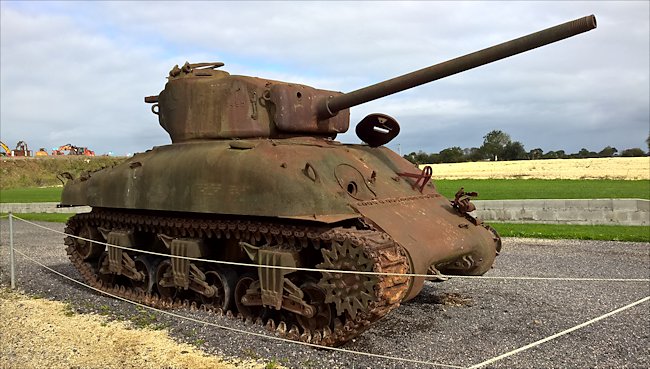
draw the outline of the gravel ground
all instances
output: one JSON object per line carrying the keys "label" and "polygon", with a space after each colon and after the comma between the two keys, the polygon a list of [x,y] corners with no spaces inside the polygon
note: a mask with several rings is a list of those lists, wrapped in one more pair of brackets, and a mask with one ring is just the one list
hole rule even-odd
{"label": "gravel ground", "polygon": [[[352,342],[345,345],[345,349],[465,367],[479,363],[574,326],[650,295],[650,282],[549,281],[453,279],[443,283],[427,283],[421,294],[415,299],[406,303]],[[103,296],[53,274],[17,255],[17,285],[27,293],[70,303],[77,312],[94,312],[120,319],[126,318],[142,325],[168,328],[172,337],[187,343],[204,342],[199,346],[206,352],[229,357],[274,361],[286,367],[307,368],[418,368],[426,365],[322,350],[224,330],[156,313],[154,318],[129,304]],[[586,368],[650,368],[650,301],[554,340],[487,366],[493,368]],[[650,244],[594,241],[514,239],[504,239],[504,248],[489,276],[532,276],[610,278],[648,278],[650,273]],[[63,236],[14,220],[14,242],[17,249],[62,273],[76,279],[81,279],[64,255]],[[174,311],[181,314],[224,326],[267,334],[263,328],[226,318],[200,312]],[[8,249],[8,222],[4,218],[0,223],[0,282],[6,286],[9,282]],[[38,223],[60,231],[64,225],[53,223]]]}

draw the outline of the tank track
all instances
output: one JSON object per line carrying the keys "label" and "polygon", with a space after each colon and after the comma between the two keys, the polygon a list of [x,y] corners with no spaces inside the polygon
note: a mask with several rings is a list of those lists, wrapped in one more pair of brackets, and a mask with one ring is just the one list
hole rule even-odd
{"label": "tank track", "polygon": [[[366,257],[373,263],[372,271],[384,273],[409,273],[409,264],[405,251],[386,234],[380,231],[349,228],[305,227],[236,219],[191,219],[167,216],[135,214],[95,208],[91,213],[78,214],[70,218],[66,226],[66,233],[78,235],[83,226],[102,227],[113,229],[135,229],[139,231],[162,233],[180,237],[234,238],[244,241],[251,240],[291,240],[304,247],[328,247],[333,241],[342,242],[347,240],[357,247],[361,247]],[[265,326],[269,330],[284,338],[326,346],[339,346],[357,336],[398,306],[406,294],[410,284],[408,277],[388,276],[377,276],[374,288],[376,299],[368,304],[367,308],[357,313],[353,319],[347,314],[344,323],[338,317],[334,319],[333,330],[328,327],[313,332],[304,331],[284,320],[264,319],[261,315],[254,319],[247,318],[246,322]],[[244,319],[242,315],[230,310],[226,311],[201,303],[200,298],[193,301],[158,297],[157,293],[148,293],[123,285],[105,285],[98,275],[97,267],[83,258],[76,248],[75,239],[69,236],[64,240],[69,258],[87,284],[102,291],[149,306],[161,309],[185,308],[192,310],[201,310],[232,318]]]}

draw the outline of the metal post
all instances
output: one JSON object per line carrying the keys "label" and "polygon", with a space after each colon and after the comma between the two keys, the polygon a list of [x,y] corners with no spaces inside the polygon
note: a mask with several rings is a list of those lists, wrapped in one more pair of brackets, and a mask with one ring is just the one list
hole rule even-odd
{"label": "metal post", "polygon": [[15,289],[15,264],[14,255],[13,232],[13,217],[12,212],[8,213],[9,222],[9,226],[10,248],[10,273],[11,285],[11,289]]}

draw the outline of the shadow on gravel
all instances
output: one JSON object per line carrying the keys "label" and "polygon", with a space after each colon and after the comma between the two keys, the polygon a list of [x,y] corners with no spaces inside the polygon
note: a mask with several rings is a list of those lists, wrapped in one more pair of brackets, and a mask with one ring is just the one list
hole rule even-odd
{"label": "shadow on gravel", "polygon": [[[458,293],[440,292],[439,293],[433,292],[428,293],[422,293],[412,300],[402,303],[401,306],[422,306],[420,305],[434,306],[437,308],[442,308],[442,306],[451,306],[457,307],[464,306],[472,306],[474,305],[472,297]],[[440,304],[441,306],[435,306]]]}

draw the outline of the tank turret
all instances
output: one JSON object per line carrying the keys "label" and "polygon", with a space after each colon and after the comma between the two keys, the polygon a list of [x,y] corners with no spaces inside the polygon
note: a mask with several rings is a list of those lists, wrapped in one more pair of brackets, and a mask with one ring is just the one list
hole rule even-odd
{"label": "tank turret", "polygon": [[349,128],[349,108],[596,28],[595,17],[589,16],[345,94],[301,85],[245,76],[237,76],[218,69],[223,63],[188,64],[171,69],[165,89],[158,95],[145,98],[172,140],[172,144],[154,147],[115,166],[73,178],[68,173],[60,206],[92,206],[92,212],[73,216],[67,223],[66,233],[83,238],[68,237],[65,241],[71,261],[90,285],[123,298],[158,307],[203,305],[204,309],[224,312],[266,325],[284,337],[322,345],[340,345],[352,339],[404,302],[417,296],[427,280],[443,281],[446,275],[482,275],[490,270],[502,245],[497,231],[472,215],[471,193],[460,189],[452,201],[439,194],[431,181],[432,167],[420,169],[383,145],[399,133],[399,124],[387,114],[371,114],[356,125],[356,133],[367,145],[343,144],[331,139]]}
{"label": "tank turret", "polygon": [[[145,97],[147,103],[156,103],[152,109],[159,117],[160,124],[170,135],[172,142],[181,142],[192,139],[243,138],[259,137],[278,138],[299,135],[335,136],[348,130],[349,124],[349,108],[380,98],[556,42],[596,28],[596,16],[590,15],[450,60],[347,93],[324,90],[302,85],[245,76],[235,76],[223,71],[214,69],[225,65],[219,62],[177,65],[169,73],[169,81],[159,96]],[[392,118],[384,115],[372,116],[365,118],[357,133],[363,141],[372,146],[378,146],[386,143],[396,136],[399,126]]]}

